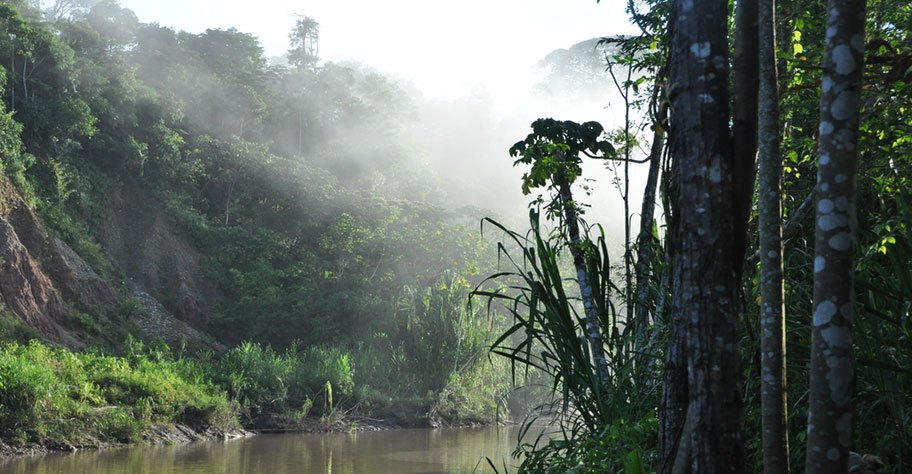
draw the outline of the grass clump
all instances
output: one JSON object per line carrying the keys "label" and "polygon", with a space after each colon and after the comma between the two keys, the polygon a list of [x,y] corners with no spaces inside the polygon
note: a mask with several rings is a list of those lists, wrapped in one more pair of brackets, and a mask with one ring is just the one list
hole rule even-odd
{"label": "grass clump", "polygon": [[183,423],[198,429],[228,430],[237,427],[235,412],[226,395],[215,385],[190,376],[192,368],[186,361],[155,357],[157,352],[148,350],[140,343],[132,343],[128,357],[115,357],[95,352],[74,353],[49,347],[36,341],[26,344],[6,343],[0,351],[0,436],[21,444],[35,443],[53,446],[81,446],[113,441],[126,442],[138,441],[146,429],[157,423]]}
{"label": "grass clump", "polygon": [[242,408],[247,419],[252,420],[266,413],[294,419],[307,415],[311,407],[315,407],[315,414],[327,415],[333,410],[331,398],[334,390],[337,398],[350,396],[354,391],[353,374],[349,354],[344,350],[332,347],[314,346],[304,348],[295,342],[281,354],[268,346],[246,341],[222,355],[218,360],[211,361],[213,381],[226,389],[232,398],[236,399]]}

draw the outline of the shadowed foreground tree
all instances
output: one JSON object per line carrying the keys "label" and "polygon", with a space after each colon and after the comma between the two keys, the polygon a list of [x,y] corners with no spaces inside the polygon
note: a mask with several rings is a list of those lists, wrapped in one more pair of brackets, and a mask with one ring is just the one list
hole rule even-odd
{"label": "shadowed foreground tree", "polygon": [[673,211],[670,219],[672,312],[662,399],[660,437],[661,472],[743,472],[745,459],[742,429],[743,422],[737,323],[739,277],[742,258],[734,252],[743,236],[734,235],[740,216],[733,202],[733,176],[736,172],[729,128],[729,82],[727,24],[727,2],[720,0],[697,2],[683,0],[674,2],[671,30],[669,93],[671,112],[669,141],[673,169],[670,195]]}
{"label": "shadowed foreground tree", "polygon": [[852,324],[854,308],[854,257],[857,228],[855,195],[858,148],[858,135],[863,65],[865,14],[865,0],[831,0],[829,4],[820,108],[818,177],[816,190],[817,202],[814,272],[814,307],[812,333],[812,357],[810,379],[810,404],[808,418],[807,472],[813,474],[847,472],[851,439],[852,407]]}
{"label": "shadowed foreground tree", "polygon": [[758,92],[758,133],[759,139],[758,168],[758,203],[761,305],[760,309],[762,442],[764,474],[784,474],[789,472],[786,378],[785,312],[784,303],[782,220],[782,158],[780,152],[779,102],[775,29],[775,0],[760,0],[758,19],[759,23],[759,62],[760,78]]}

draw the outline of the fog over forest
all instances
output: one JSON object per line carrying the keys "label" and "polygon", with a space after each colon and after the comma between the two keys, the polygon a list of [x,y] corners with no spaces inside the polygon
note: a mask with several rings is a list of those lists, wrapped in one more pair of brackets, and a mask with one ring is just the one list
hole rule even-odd
{"label": "fog over forest", "polygon": [[[911,314],[912,302],[912,5],[906,0],[700,0],[297,1],[291,0],[0,0],[0,472],[56,471],[55,460],[14,456],[133,444],[128,456],[61,456],[69,471],[181,471],[187,459],[211,472],[413,472],[630,473],[903,473],[912,465]],[[192,449],[170,445],[240,438],[234,443],[201,443]]]}
{"label": "fog over forest", "polygon": [[[504,286],[487,278],[507,269],[497,240],[528,228],[530,203],[541,195],[542,224],[555,240],[562,232],[549,189],[533,186],[525,197],[521,192],[528,165],[514,167],[509,148],[529,135],[534,120],[601,121],[608,137],[617,137],[625,115],[619,90],[628,69],[617,68],[617,84],[606,67],[622,55],[616,43],[600,43],[603,27],[576,22],[570,13],[580,6],[556,9],[544,4],[515,16],[504,5],[487,7],[475,35],[434,39],[430,23],[413,23],[384,7],[377,17],[390,19],[376,45],[370,44],[377,25],[317,3],[313,8],[332,19],[324,26],[317,12],[284,11],[257,26],[267,41],[230,23],[237,6],[227,2],[211,19],[169,15],[175,5],[113,0],[19,0],[0,4],[0,64],[3,74],[3,197],[16,205],[0,206],[0,216],[28,251],[14,258],[33,264],[4,293],[0,338],[14,345],[34,338],[74,350],[97,346],[113,358],[134,357],[132,364],[152,359],[182,367],[169,400],[179,411],[156,405],[148,417],[110,420],[124,439],[135,440],[156,420],[231,428],[299,429],[317,421],[321,429],[352,422],[349,411],[406,426],[489,422],[503,416],[519,417],[541,402],[544,374],[526,374],[539,388],[527,393],[514,387],[507,359],[489,360],[486,351],[511,322],[506,305],[490,305],[471,293]],[[571,204],[587,224],[604,223],[614,267],[624,260],[624,210],[618,187],[623,173],[614,161],[587,158]],[[23,405],[10,414],[36,421],[0,434],[34,441],[43,429],[54,439],[112,436],[75,425],[49,428],[59,416]],[[116,391],[101,370],[73,369],[72,375],[92,380],[99,394],[73,403],[79,411],[104,401],[130,411],[132,394]],[[469,8],[430,11],[425,1],[416,4],[430,18],[475,20]],[[632,164],[630,215],[636,214],[641,168]],[[8,352],[35,362],[45,348],[18,346]],[[634,135],[648,130],[636,108],[630,108]],[[277,8],[268,1],[247,16],[254,19]],[[560,253],[561,271],[570,271],[570,254]],[[456,26],[446,22],[433,33],[446,36]],[[277,44],[274,25],[288,25]],[[348,18],[357,28],[339,36]],[[550,20],[554,34],[539,34]],[[631,152],[640,157],[646,148],[637,144]]]}
{"label": "fog over forest", "polygon": [[[365,19],[348,17],[325,4],[283,6],[280,2],[267,2],[252,16],[237,15],[238,6],[229,3],[209,20],[236,27],[264,30],[261,24],[289,24],[298,16],[309,16],[321,24],[318,51],[321,65],[330,62],[383,75],[400,89],[407,110],[399,114],[403,146],[428,166],[445,208],[469,205],[491,210],[514,221],[523,221],[530,198],[521,195],[518,182],[523,170],[514,167],[505,150],[527,134],[531,121],[544,117],[581,122],[596,120],[610,130],[623,124],[623,102],[607,71],[608,50],[597,45],[597,38],[635,31],[629,25],[584,2],[569,4],[563,9],[544,4],[518,10],[508,5],[466,4],[456,8],[396,2],[380,7],[357,5],[358,12],[385,20],[365,23]],[[134,9],[141,21],[161,21],[165,24],[188,25],[193,33],[213,26],[193,16],[204,4],[194,6],[180,19],[168,13],[174,6],[167,2],[153,9],[147,3],[126,1],[123,6]],[[623,222],[618,193],[612,186],[595,186],[594,195],[584,200],[592,206],[588,220],[614,228]],[[279,35],[270,32],[268,41],[258,37],[271,64],[288,64]],[[615,174],[603,172],[604,166],[589,162],[585,176],[603,183],[610,183]],[[633,166],[632,207],[637,206],[644,172]],[[456,25],[460,19],[476,25],[467,36]],[[537,32],[551,22],[549,35]],[[600,37],[579,36],[588,31],[596,31]],[[580,12],[594,17],[580,23]],[[349,131],[355,135],[371,132],[363,129]],[[595,21],[611,19],[608,28]],[[379,54],[374,42],[388,49]],[[324,24],[321,13],[335,23]],[[446,25],[431,26],[434,21],[446,21]],[[343,30],[349,37],[339,37]]]}

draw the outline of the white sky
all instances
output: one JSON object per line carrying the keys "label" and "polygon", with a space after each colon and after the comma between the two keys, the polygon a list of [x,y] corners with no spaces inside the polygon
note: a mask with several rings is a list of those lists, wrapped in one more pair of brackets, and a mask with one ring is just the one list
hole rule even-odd
{"label": "white sky", "polygon": [[134,11],[143,23],[153,22],[198,34],[208,28],[235,28],[258,37],[268,56],[282,55],[288,47],[288,35],[298,15],[308,15],[321,24],[320,56],[326,61],[355,60],[397,77],[412,81],[430,97],[452,97],[461,95],[477,85],[482,85],[496,95],[518,95],[527,83],[528,68],[554,49],[565,48],[589,38],[636,32],[627,20],[622,0],[549,0],[271,0],[120,0],[121,5]]}

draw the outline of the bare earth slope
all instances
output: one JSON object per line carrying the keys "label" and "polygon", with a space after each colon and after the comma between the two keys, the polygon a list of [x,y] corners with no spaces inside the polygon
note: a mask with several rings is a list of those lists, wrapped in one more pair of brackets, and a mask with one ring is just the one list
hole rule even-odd
{"label": "bare earth slope", "polygon": [[[103,249],[125,278],[126,291],[141,308],[132,317],[147,339],[160,337],[170,344],[185,342],[217,348],[222,346],[198,330],[206,324],[208,306],[217,298],[217,293],[205,279],[199,265],[199,257],[191,245],[172,230],[164,213],[153,197],[143,191],[120,186],[112,188],[106,212],[110,217],[101,231]],[[0,308],[5,308],[16,318],[37,331],[48,341],[73,349],[82,348],[89,337],[75,321],[75,309],[91,308],[109,318],[119,318],[121,302],[113,286],[102,278],[69,246],[44,228],[38,218],[5,177],[0,176]]]}
{"label": "bare earth slope", "polygon": [[202,328],[207,321],[208,309],[217,298],[217,293],[210,283],[206,280],[200,267],[199,256],[187,240],[173,231],[167,217],[155,198],[146,191],[125,185],[118,185],[111,188],[108,205],[110,218],[103,228],[101,235],[102,244],[108,255],[125,274],[128,288],[135,294],[138,289],[160,302],[162,306],[179,319],[197,328]]}

